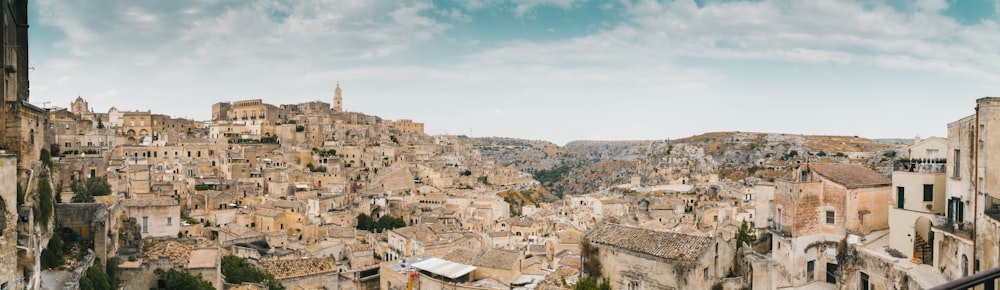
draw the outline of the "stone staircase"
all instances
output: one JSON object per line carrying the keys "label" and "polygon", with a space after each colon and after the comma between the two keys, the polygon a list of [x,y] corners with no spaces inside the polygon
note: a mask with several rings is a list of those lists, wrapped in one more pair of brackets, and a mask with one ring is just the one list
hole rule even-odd
{"label": "stone staircase", "polygon": [[919,233],[915,233],[914,244],[914,252],[913,257],[920,259],[923,264],[932,264],[931,262],[933,256],[931,246]]}

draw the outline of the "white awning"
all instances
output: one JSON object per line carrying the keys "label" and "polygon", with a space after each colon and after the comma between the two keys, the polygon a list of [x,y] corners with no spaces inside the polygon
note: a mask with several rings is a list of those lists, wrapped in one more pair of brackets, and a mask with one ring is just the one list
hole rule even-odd
{"label": "white awning", "polygon": [[456,279],[473,271],[478,267],[453,262],[437,258],[432,258],[413,264],[412,266],[419,269],[452,279]]}

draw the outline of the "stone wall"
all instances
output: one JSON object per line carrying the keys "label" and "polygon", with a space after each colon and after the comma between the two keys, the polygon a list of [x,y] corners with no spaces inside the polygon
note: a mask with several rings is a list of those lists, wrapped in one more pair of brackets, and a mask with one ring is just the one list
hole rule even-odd
{"label": "stone wall", "polygon": [[105,218],[108,206],[100,203],[62,203],[60,204],[55,204],[55,222],[57,229],[65,228],[70,228],[76,233],[85,238],[94,238],[95,223],[102,221],[97,220],[98,216]]}
{"label": "stone wall", "polygon": [[61,289],[64,290],[70,290],[79,289],[79,282],[82,277],[86,274],[87,269],[94,265],[96,254],[92,251],[88,250],[87,254],[79,267],[73,271],[71,276],[69,280],[65,282]]}

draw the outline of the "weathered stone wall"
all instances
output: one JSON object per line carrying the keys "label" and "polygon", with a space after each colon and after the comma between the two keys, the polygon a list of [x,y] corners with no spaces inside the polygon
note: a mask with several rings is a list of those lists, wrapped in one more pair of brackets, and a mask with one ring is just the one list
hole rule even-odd
{"label": "weathered stone wall", "polygon": [[2,198],[2,211],[0,211],[0,238],[0,283],[7,283],[22,276],[17,270],[17,228],[16,191],[17,161],[15,155],[0,155],[0,198]]}
{"label": "weathered stone wall", "polygon": [[728,245],[720,241],[718,259],[716,259],[714,246],[708,250],[694,263],[680,263],[649,255],[596,244],[603,274],[609,277],[613,289],[628,289],[629,283],[637,283],[641,289],[708,289],[717,282],[719,277],[727,275],[732,263],[732,254]]}
{"label": "weathered stone wall", "polygon": [[76,233],[87,238],[94,238],[95,222],[101,222],[96,219],[99,216],[106,216],[107,209],[107,205],[99,203],[64,203],[60,204],[55,204],[55,222],[58,230],[65,227],[72,229]]}
{"label": "weathered stone wall", "polygon": [[890,186],[881,186],[879,187],[871,187],[850,189],[846,198],[850,200],[847,204],[846,216],[848,217],[847,231],[853,233],[859,233],[863,235],[867,235],[873,231],[888,229],[888,212],[889,202],[892,190]]}
{"label": "weathered stone wall", "polygon": [[119,267],[120,278],[123,284],[125,290],[144,290],[155,289],[158,285],[158,276],[154,273],[155,269],[161,269],[165,270],[174,269],[179,269],[178,265],[166,258],[154,260],[147,260],[137,267]]}

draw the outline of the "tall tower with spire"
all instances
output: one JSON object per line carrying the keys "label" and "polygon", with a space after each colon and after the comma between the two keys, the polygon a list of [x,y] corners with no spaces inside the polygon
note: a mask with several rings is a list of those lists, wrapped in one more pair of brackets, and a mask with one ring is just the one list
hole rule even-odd
{"label": "tall tower with spire", "polygon": [[337,113],[339,113],[343,112],[342,99],[342,91],[339,85],[339,80],[336,85],[333,105],[333,111]]}

